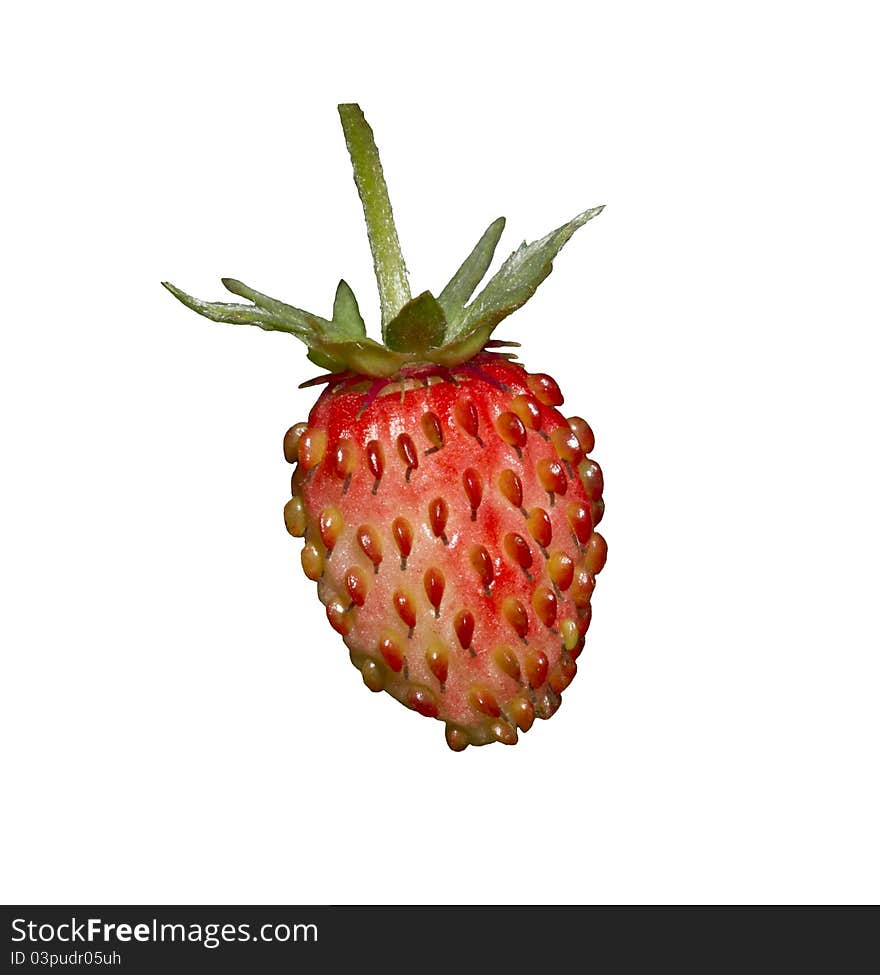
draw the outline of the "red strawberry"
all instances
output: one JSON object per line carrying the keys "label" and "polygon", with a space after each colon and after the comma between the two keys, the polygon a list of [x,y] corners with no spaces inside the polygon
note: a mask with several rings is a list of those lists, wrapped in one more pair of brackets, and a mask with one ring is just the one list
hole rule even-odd
{"label": "red strawberry", "polygon": [[227,279],[224,286],[254,304],[204,303],[166,285],[183,303],[212,319],[292,332],[308,344],[310,358],[331,371],[316,381],[328,384],[305,422],[291,427],[284,439],[285,458],[296,465],[284,519],[291,534],[305,537],[301,563],[370,690],[386,690],[413,710],[445,721],[447,742],[455,750],[496,740],[512,745],[537,717],[550,718],[573,678],[591,616],[591,595],[606,555],[605,540],[594,530],[603,513],[601,468],[590,457],[594,437],[586,421],[557,412],[564,398],[550,376],[526,373],[509,352],[487,351],[513,344],[490,341],[493,327],[530,297],[550,271],[552,259],[574,231],[602,209],[588,211],[536,243],[521,245],[475,299],[467,303],[488,267],[504,223],[495,221],[437,300],[428,291],[412,300],[372,134],[356,105],[339,108],[370,233],[382,305],[384,346],[367,338],[354,295],[341,281],[329,322]]}

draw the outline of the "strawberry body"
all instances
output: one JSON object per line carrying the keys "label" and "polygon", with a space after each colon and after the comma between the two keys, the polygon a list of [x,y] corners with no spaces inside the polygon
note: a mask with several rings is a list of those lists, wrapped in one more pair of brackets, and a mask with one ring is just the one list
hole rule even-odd
{"label": "strawberry body", "polygon": [[593,436],[584,420],[567,420],[556,408],[563,400],[555,381],[485,352],[468,367],[390,382],[368,403],[369,382],[354,374],[340,378],[318,399],[306,424],[292,428],[285,440],[285,455],[296,464],[285,520],[292,534],[304,536],[303,569],[315,581],[331,625],[341,634],[368,688],[387,691],[414,711],[445,721],[448,744],[456,750],[497,740],[510,744],[538,718],[551,717],[572,679],[590,620],[590,596],[605,559],[605,540],[593,529],[602,514],[602,474],[590,454]]}
{"label": "strawberry body", "polygon": [[289,429],[284,439],[284,457],[295,466],[284,516],[289,533],[304,538],[301,563],[369,689],[386,691],[417,713],[445,721],[448,746],[455,750],[496,741],[512,744],[540,718],[550,718],[575,675],[591,616],[591,595],[606,556],[605,540],[594,530],[604,513],[602,469],[590,458],[594,435],[583,419],[561,415],[562,395],[550,376],[528,373],[506,349],[520,343],[493,338],[494,329],[530,299],[551,272],[554,260],[576,231],[601,213],[603,206],[586,209],[542,238],[521,244],[482,286],[506,222],[502,216],[492,222],[441,291],[412,294],[373,133],[357,104],[341,104],[339,114],[367,227],[380,301],[381,342],[369,337],[354,291],[340,279],[329,318],[273,298],[234,278],[221,278],[224,288],[242,301],[205,302],[164,281],[163,285],[184,305],[213,322],[252,326],[293,336],[307,347],[309,359],[327,373],[302,385],[328,384],[307,418]]}

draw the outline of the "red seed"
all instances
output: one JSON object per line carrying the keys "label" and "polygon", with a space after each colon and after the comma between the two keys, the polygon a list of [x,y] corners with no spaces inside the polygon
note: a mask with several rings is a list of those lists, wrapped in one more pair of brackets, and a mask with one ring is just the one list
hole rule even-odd
{"label": "red seed", "polygon": [[445,586],[445,578],[441,570],[431,567],[426,570],[423,580],[426,595],[430,603],[434,609],[435,617],[439,617],[439,608],[443,597]]}
{"label": "red seed", "polygon": [[331,506],[322,510],[319,517],[319,529],[322,541],[329,554],[335,545],[344,527],[344,520],[342,514],[337,508]]}
{"label": "red seed", "polygon": [[467,468],[462,475],[462,483],[471,508],[471,520],[476,520],[476,513],[482,499],[483,488],[483,484],[479,474],[472,468]]}
{"label": "red seed", "polygon": [[541,486],[550,494],[564,495],[567,489],[567,479],[562,465],[559,461],[543,458],[536,464],[536,473]]}
{"label": "red seed", "polygon": [[532,649],[526,656],[524,663],[524,669],[526,678],[531,687],[536,689],[542,686],[547,678],[549,663],[547,656],[543,651],[536,649]]}
{"label": "red seed", "polygon": [[595,531],[588,542],[584,558],[584,561],[587,568],[593,575],[597,574],[601,571],[605,564],[607,556],[607,544],[603,536]]}
{"label": "red seed", "polygon": [[404,660],[402,651],[397,641],[392,636],[386,636],[381,639],[379,643],[379,651],[386,663],[394,672],[399,673],[403,667]]}
{"label": "red seed", "polygon": [[528,570],[531,566],[533,562],[531,551],[528,544],[522,536],[516,533],[509,533],[504,538],[503,545],[505,552],[510,559],[515,562],[524,570]]}
{"label": "red seed", "polygon": [[392,523],[392,535],[400,555],[401,559],[401,568],[406,568],[406,560],[411,551],[413,539],[413,534],[411,525],[404,517],[396,517]]}
{"label": "red seed", "polygon": [[378,567],[382,560],[382,550],[380,537],[376,531],[369,525],[361,525],[357,530],[357,536],[358,544],[374,565],[376,571],[378,572]]}
{"label": "red seed", "polygon": [[557,382],[547,374],[533,374],[527,376],[527,385],[536,398],[544,405],[554,407],[562,405],[564,400]]}
{"label": "red seed", "polygon": [[577,666],[574,659],[567,654],[563,654],[555,666],[549,680],[550,686],[556,693],[562,693],[571,683],[577,671]]}
{"label": "red seed", "polygon": [[527,429],[538,430],[541,426],[541,412],[540,407],[534,397],[528,394],[521,394],[513,399],[511,403],[511,408]]}
{"label": "red seed", "polygon": [[593,531],[592,521],[589,508],[582,504],[575,503],[568,506],[567,515],[571,529],[579,544],[584,545],[588,543]]}
{"label": "red seed", "polygon": [[352,625],[352,616],[346,612],[346,607],[338,600],[333,600],[326,605],[326,612],[328,620],[333,628],[339,633],[344,636],[350,632]]}
{"label": "red seed", "polygon": [[522,484],[520,479],[515,472],[509,469],[504,469],[499,476],[499,487],[503,495],[513,507],[522,508],[523,493]]}
{"label": "red seed", "polygon": [[594,449],[595,441],[594,434],[588,423],[580,417],[574,416],[567,419],[570,428],[577,438],[580,447],[584,454],[588,454]]}
{"label": "red seed", "polygon": [[407,706],[416,711],[423,716],[428,717],[437,717],[439,712],[434,695],[431,691],[426,688],[420,687],[412,687],[407,694],[406,702]]}
{"label": "red seed", "polygon": [[553,591],[545,587],[538,587],[534,593],[532,599],[532,605],[536,615],[547,628],[552,627],[556,619],[557,613],[557,597]]}
{"label": "red seed", "polygon": [[404,433],[399,435],[397,442],[397,447],[399,455],[406,465],[407,469],[406,474],[406,478],[408,481],[412,470],[418,468],[419,462],[418,455],[412,438],[408,434]]}
{"label": "red seed", "polygon": [[488,589],[494,580],[494,568],[492,560],[486,548],[481,545],[474,545],[470,550],[470,560],[473,567],[481,578],[484,588]]}
{"label": "red seed", "polygon": [[348,570],[345,577],[345,581],[346,587],[353,604],[359,607],[363,606],[365,601],[368,587],[367,580],[363,570],[356,566],[352,566]]}
{"label": "red seed", "polygon": [[421,423],[422,429],[431,446],[431,450],[437,450],[444,446],[444,439],[441,425],[439,419],[435,413],[429,411],[422,416]]}
{"label": "red seed", "polygon": [[474,630],[475,623],[473,615],[467,610],[458,612],[455,618],[454,623],[454,627],[459,643],[463,649],[469,649],[471,646]]}
{"label": "red seed", "polygon": [[527,443],[527,435],[525,427],[520,419],[513,412],[505,411],[496,418],[495,425],[500,437],[508,444],[519,450]]}
{"label": "red seed", "polygon": [[301,422],[293,425],[286,433],[283,442],[283,451],[285,460],[291,464],[295,463],[298,458],[298,445],[302,435],[307,428],[307,423]]}
{"label": "red seed", "polygon": [[500,709],[494,695],[487,688],[476,686],[471,689],[470,695],[470,702],[475,709],[491,717],[500,717]]}
{"label": "red seed", "polygon": [[594,527],[598,525],[601,522],[605,512],[605,505],[604,500],[600,499],[600,500],[593,502],[591,506],[591,514]]}
{"label": "red seed", "polygon": [[394,607],[398,615],[411,632],[416,624],[416,617],[415,606],[412,600],[408,594],[401,590],[397,590],[393,595],[392,599]]}
{"label": "red seed", "polygon": [[341,480],[345,480],[351,477],[355,470],[357,465],[357,454],[355,445],[351,440],[343,438],[337,443],[336,448],[333,454],[333,472],[335,476]]}
{"label": "red seed", "polygon": [[528,615],[525,608],[519,600],[510,597],[505,599],[502,608],[502,612],[505,618],[520,638],[524,640],[529,630],[529,624]]}
{"label": "red seed", "polygon": [[443,498],[438,497],[432,500],[428,505],[429,520],[433,534],[437,537],[442,538],[446,543],[445,528],[448,518],[449,511],[448,506]]}
{"label": "red seed", "polygon": [[457,423],[467,434],[479,441],[478,432],[479,428],[478,415],[474,404],[469,400],[456,402],[454,409],[454,415]]}
{"label": "red seed", "polygon": [[446,682],[448,674],[448,651],[443,647],[438,646],[432,648],[426,652],[425,656],[428,667],[440,683],[442,687]]}
{"label": "red seed", "polygon": [[383,475],[385,464],[385,459],[384,450],[381,444],[378,440],[370,440],[366,447],[366,451],[367,465],[377,484]]}
{"label": "red seed", "polygon": [[546,549],[549,545],[552,539],[552,525],[549,517],[546,511],[542,508],[536,507],[529,512],[527,520],[527,527],[531,536],[542,548]]}
{"label": "red seed", "polygon": [[575,570],[574,579],[571,590],[571,597],[576,607],[582,609],[588,606],[595,586],[595,579],[587,567],[580,566]]}
{"label": "red seed", "polygon": [[551,441],[559,458],[573,466],[577,465],[582,460],[584,455],[575,433],[567,426],[558,426],[550,434]]}
{"label": "red seed", "polygon": [[604,489],[604,480],[602,471],[598,463],[593,460],[586,460],[577,468],[585,489],[589,498],[593,501],[597,501],[601,499]]}

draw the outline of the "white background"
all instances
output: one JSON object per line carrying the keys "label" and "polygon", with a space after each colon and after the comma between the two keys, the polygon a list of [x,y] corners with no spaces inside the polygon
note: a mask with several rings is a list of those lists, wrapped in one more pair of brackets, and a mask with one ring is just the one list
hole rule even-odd
{"label": "white background", "polygon": [[[0,65],[4,93],[2,426],[2,895],[6,902],[322,903],[876,901],[880,895],[878,752],[878,253],[877,36],[870,3],[447,3],[440,5],[361,3],[20,4],[6,13]],[[608,563],[597,590],[588,645],[560,712],[512,747],[449,752],[440,726],[366,691],[299,568],[299,547],[281,524],[290,473],[279,448],[286,427],[305,416],[313,396],[296,385],[315,372],[292,337],[208,323],[177,304],[158,284],[165,278],[204,298],[221,299],[223,274],[325,315],[343,274],[375,326],[378,308],[362,219],[336,114],[337,101],[360,101],[376,131],[415,291],[441,287],[487,223],[508,216],[504,253],[597,203],[608,209],[573,239],[534,301],[502,327],[532,369],[550,371],[568,393],[567,408],[590,419],[606,476]]]}

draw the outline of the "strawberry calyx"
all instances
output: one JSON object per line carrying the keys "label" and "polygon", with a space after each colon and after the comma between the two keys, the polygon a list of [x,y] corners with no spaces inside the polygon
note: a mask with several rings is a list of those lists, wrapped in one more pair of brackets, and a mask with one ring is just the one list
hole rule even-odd
{"label": "strawberry calyx", "polygon": [[602,211],[603,206],[588,209],[539,240],[523,244],[511,254],[474,300],[470,300],[489,268],[505,224],[504,217],[493,221],[437,298],[429,290],[412,297],[378,152],[371,129],[357,104],[339,105],[340,117],[366,221],[380,299],[383,342],[369,338],[354,293],[344,280],[338,284],[330,320],[273,298],[231,278],[220,279],[227,290],[250,303],[200,301],[168,282],[162,283],[180,302],[213,322],[255,325],[265,330],[287,332],[307,344],[309,359],[332,374],[352,373],[377,379],[411,376],[423,369],[452,369],[472,360],[490,345],[493,331],[502,320],[526,302],[552,270],[552,261],[574,232]]}

